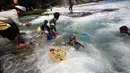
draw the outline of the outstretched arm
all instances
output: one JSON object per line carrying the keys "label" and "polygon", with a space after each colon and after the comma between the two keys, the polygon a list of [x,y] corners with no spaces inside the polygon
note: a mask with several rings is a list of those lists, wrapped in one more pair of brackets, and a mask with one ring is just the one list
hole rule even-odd
{"label": "outstretched arm", "polygon": [[15,14],[13,15],[11,15],[10,18],[13,22],[19,26],[25,25],[24,24],[20,22],[17,15]]}
{"label": "outstretched arm", "polygon": [[83,48],[84,48],[84,46],[78,42],[79,45]]}
{"label": "outstretched arm", "polygon": [[13,22],[19,26],[31,26],[32,24],[28,22],[26,23],[21,23],[19,20],[18,16],[16,15],[12,15],[10,18]]}

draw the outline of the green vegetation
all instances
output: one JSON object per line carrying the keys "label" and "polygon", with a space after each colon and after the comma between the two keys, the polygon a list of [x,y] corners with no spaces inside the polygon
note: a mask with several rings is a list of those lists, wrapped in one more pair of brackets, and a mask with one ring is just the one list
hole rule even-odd
{"label": "green vegetation", "polygon": [[43,13],[47,10],[45,9],[33,9],[35,10],[27,11],[27,12],[23,14],[23,16],[30,15],[41,15],[41,13]]}

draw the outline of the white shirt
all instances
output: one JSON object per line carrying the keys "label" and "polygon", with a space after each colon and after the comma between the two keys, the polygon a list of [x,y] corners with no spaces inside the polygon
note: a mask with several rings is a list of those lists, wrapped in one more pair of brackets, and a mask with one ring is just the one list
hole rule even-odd
{"label": "white shirt", "polygon": [[23,25],[19,20],[19,18],[16,10],[14,9],[6,11],[4,11],[0,12],[0,20],[8,23],[12,23],[13,22],[19,26]]}

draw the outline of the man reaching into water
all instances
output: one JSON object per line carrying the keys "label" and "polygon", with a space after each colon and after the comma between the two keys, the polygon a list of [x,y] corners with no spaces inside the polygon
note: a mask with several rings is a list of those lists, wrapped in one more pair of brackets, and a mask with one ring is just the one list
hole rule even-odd
{"label": "man reaching into water", "polygon": [[18,5],[17,5],[14,7],[16,8],[11,10],[0,12],[0,36],[3,36],[1,37],[6,38],[10,40],[15,40],[16,45],[21,46],[19,45],[26,46],[27,45],[23,39],[21,43],[21,39],[20,41],[21,37],[20,32],[18,26],[31,26],[31,23],[21,23],[19,20],[19,15],[20,15],[26,11],[26,8],[22,6]]}
{"label": "man reaching into water", "polygon": [[60,16],[60,13],[59,12],[55,12],[53,15],[54,17],[55,18],[51,19],[47,25],[49,27],[48,32],[54,37],[52,38],[56,38],[58,34],[57,31],[56,27],[56,23]]}

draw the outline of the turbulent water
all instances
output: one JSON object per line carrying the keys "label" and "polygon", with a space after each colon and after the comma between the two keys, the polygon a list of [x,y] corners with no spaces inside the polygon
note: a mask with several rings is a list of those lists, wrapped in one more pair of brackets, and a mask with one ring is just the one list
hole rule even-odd
{"label": "turbulent water", "polygon": [[[95,13],[93,14],[88,16],[80,17],[70,17],[65,13],[69,12],[67,8],[53,8],[53,11],[49,12],[50,13],[59,11],[61,14],[65,14],[60,16],[60,18],[57,23],[57,29],[59,33],[59,36],[57,40],[50,42],[51,41],[46,41],[44,38],[40,39],[40,45],[39,45],[32,49],[24,49],[11,52],[11,51],[6,52],[5,54],[1,56],[0,61],[1,59],[1,68],[3,71],[3,73],[130,73],[130,44],[130,36],[125,34],[120,34],[119,31],[119,27],[123,25],[128,25],[126,26],[130,27],[130,20],[129,22],[130,14],[130,1],[118,1],[114,0],[114,2],[104,1],[104,2],[85,4],[79,5],[75,5],[74,8],[74,12],[90,12]],[[60,47],[65,49],[67,53],[66,60],[60,63],[54,63],[48,56],[48,52],[51,47],[52,48],[54,43],[58,44],[58,47],[56,46],[58,49],[59,47],[59,40],[60,42],[64,41],[67,42],[68,40],[68,36],[69,34],[73,34],[77,35],[77,38],[79,42],[85,46],[85,48],[80,50],[81,51],[76,51],[72,48],[64,46]],[[31,32],[36,30],[31,28],[35,28],[37,22],[42,23],[47,17],[42,16],[38,17],[33,17],[29,16],[31,17],[26,17],[26,19],[34,19],[34,20],[30,22],[35,23],[33,27],[21,29],[24,31],[27,31],[28,35],[27,34],[26,38],[31,38],[35,35]],[[100,12],[100,10],[108,8],[118,8],[120,9],[112,12]],[[82,40],[78,34],[85,33],[89,35],[89,36],[88,40]]]}

